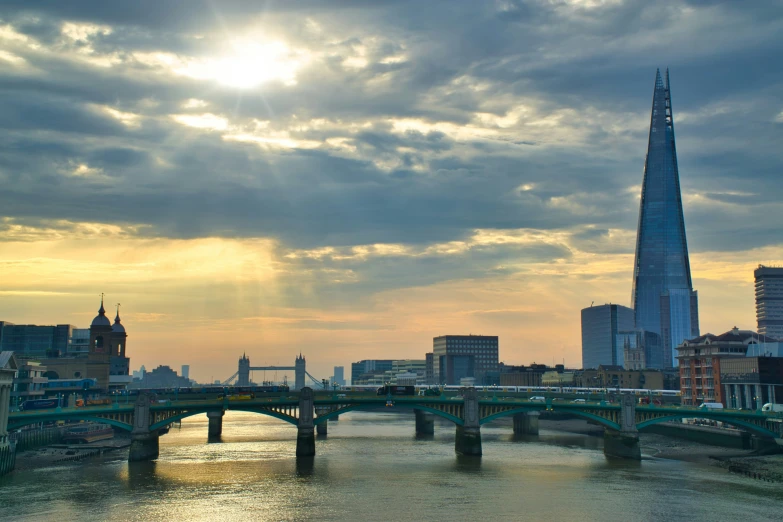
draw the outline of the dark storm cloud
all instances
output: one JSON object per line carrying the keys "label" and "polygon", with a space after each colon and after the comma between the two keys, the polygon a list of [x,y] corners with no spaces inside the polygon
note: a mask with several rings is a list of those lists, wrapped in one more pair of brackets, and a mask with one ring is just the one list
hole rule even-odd
{"label": "dark storm cloud", "polygon": [[[556,230],[595,225],[573,241],[597,251],[631,252],[634,245],[598,246],[608,229],[635,230],[638,201],[631,187],[640,185],[655,67],[670,64],[683,191],[733,208],[780,201],[779,172],[783,124],[774,120],[783,109],[783,70],[775,65],[781,52],[782,10],[773,4],[746,9],[730,2],[628,2],[581,10],[560,2],[158,2],[6,2],[0,6],[1,18],[52,52],[8,47],[28,63],[1,68],[0,150],[0,214],[31,221],[65,219],[150,225],[142,233],[170,237],[274,237],[291,249],[390,243],[422,245],[464,239],[480,228]],[[252,22],[287,31],[293,45],[324,54],[297,72],[296,86],[272,82],[262,88],[242,91],[174,74],[133,54],[159,52],[181,57],[208,55],[210,48]],[[756,223],[768,209],[729,214],[724,206],[685,205],[691,250],[730,250],[780,242],[778,237]],[[205,113],[228,119],[241,135],[258,120],[293,140],[343,140],[344,146],[324,145],[316,150],[274,148],[225,140],[222,132],[184,127],[172,115]],[[494,266],[492,258],[463,256],[445,261],[386,258],[367,261],[393,274],[439,271],[443,277],[472,276],[466,265]],[[493,131],[457,137],[441,126],[399,131],[390,120],[403,119]],[[62,37],[62,22],[88,22],[112,27],[77,41]],[[505,116],[520,103],[530,107],[510,128],[475,115]],[[137,114],[138,120],[123,122],[99,107]],[[101,170],[104,177],[73,175],[80,164]],[[363,54],[367,67],[345,68],[343,60]],[[307,32],[305,18],[321,23],[324,34]],[[119,65],[98,67],[88,59],[111,58]],[[182,108],[191,97],[207,102],[204,108]],[[553,259],[565,254],[545,247],[540,253]],[[733,239],[728,247],[722,226]],[[382,272],[366,274],[381,281]]]}

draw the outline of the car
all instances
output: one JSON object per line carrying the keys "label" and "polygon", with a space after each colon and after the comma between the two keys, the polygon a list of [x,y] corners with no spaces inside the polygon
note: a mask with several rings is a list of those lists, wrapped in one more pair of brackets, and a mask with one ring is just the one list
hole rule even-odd
{"label": "car", "polygon": [[546,398],[542,396],[534,396],[529,398],[530,401],[543,402],[547,401],[546,400]]}
{"label": "car", "polygon": [[578,398],[571,401],[573,403],[586,403],[586,401],[587,400]]}

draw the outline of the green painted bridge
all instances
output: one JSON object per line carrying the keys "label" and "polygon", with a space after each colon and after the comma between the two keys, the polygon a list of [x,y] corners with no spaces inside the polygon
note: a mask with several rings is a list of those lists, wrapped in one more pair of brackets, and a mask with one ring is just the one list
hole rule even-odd
{"label": "green painted bridge", "polygon": [[8,430],[16,429],[32,424],[68,420],[79,420],[101,422],[130,432],[133,440],[129,458],[134,461],[158,457],[158,432],[173,422],[195,415],[206,414],[209,419],[209,436],[219,436],[222,432],[222,417],[226,411],[246,411],[274,417],[298,427],[297,456],[307,456],[315,454],[314,434],[325,434],[329,420],[352,411],[385,411],[414,410],[417,433],[433,433],[433,417],[441,417],[455,424],[457,431],[455,448],[459,453],[481,455],[480,426],[504,417],[513,417],[514,433],[538,434],[538,413],[545,411],[570,413],[606,427],[605,450],[608,455],[640,459],[637,432],[653,424],[687,418],[704,418],[722,422],[783,445],[783,415],[753,411],[725,410],[709,410],[681,407],[638,405],[634,396],[624,395],[620,403],[591,402],[537,401],[514,397],[479,397],[476,388],[464,388],[460,397],[387,397],[362,394],[316,395],[306,387],[299,394],[247,400],[155,401],[148,395],[141,395],[135,403],[9,413]]}

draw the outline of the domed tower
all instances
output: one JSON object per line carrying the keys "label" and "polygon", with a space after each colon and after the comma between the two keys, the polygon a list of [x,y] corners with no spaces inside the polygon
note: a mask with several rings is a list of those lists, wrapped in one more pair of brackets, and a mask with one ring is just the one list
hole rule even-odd
{"label": "domed tower", "polygon": [[100,307],[97,315],[93,320],[90,327],[90,347],[89,352],[90,356],[96,355],[100,356],[102,355],[108,357],[110,354],[110,349],[112,329],[111,323],[105,313],[103,298],[102,294]]}
{"label": "domed tower", "polygon": [[126,344],[127,334],[124,325],[121,324],[119,313],[120,304],[118,302],[115,319],[111,329],[109,349],[111,366],[110,371],[110,375],[130,375],[130,368],[129,359],[126,355]]}
{"label": "domed tower", "polygon": [[124,325],[121,324],[119,313],[119,304],[117,304],[117,310],[114,322],[111,329],[111,355],[121,357],[125,357],[127,334]]}

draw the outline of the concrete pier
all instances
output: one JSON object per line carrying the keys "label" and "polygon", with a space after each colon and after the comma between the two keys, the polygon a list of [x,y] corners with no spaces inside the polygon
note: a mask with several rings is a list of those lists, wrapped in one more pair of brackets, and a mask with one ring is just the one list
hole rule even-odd
{"label": "concrete pier", "polygon": [[143,393],[138,396],[134,410],[134,420],[133,429],[131,433],[131,444],[128,458],[129,462],[153,460],[159,456],[159,433],[156,431],[150,431],[150,423],[151,419],[150,410],[150,404],[151,398],[149,394]]}
{"label": "concrete pier", "polygon": [[207,412],[208,422],[208,435],[210,438],[219,437],[222,435],[222,425],[223,421],[224,411],[213,411]]}
{"label": "concrete pier", "polygon": [[430,435],[434,434],[434,415],[430,413],[418,409],[414,409],[415,419],[415,433],[422,435]]}
{"label": "concrete pier", "polygon": [[296,453],[296,457],[311,457],[315,455],[315,440],[314,417],[314,394],[312,389],[308,387],[303,387],[300,392],[299,403],[299,414]]}
{"label": "concrete pier", "polygon": [[539,412],[528,412],[514,415],[513,420],[513,430],[515,434],[526,435],[539,435]]}
{"label": "concrete pier", "polygon": [[607,428],[604,434],[604,452],[607,457],[621,458],[635,460],[641,460],[641,456],[638,433],[636,429],[635,418],[635,397],[631,395],[623,395],[621,400],[620,421],[621,430],[619,431]]}
{"label": "concrete pier", "polygon": [[328,431],[328,421],[324,421],[316,425],[316,431],[317,435],[322,436],[326,436]]}
{"label": "concrete pier", "polygon": [[131,443],[128,460],[132,462],[154,460],[159,456],[159,435],[157,431],[144,433],[133,433],[131,436]]}
{"label": "concrete pier", "polygon": [[456,430],[455,447],[456,453],[463,455],[482,456],[482,451],[480,428],[467,428],[463,426],[457,426]]}
{"label": "concrete pier", "polygon": [[461,393],[464,399],[463,410],[463,425],[457,425],[455,440],[455,452],[461,455],[469,455],[478,456],[482,455],[482,449],[479,418],[478,398],[476,388],[461,388]]}
{"label": "concrete pier", "polygon": [[608,457],[637,460],[641,460],[641,455],[639,443],[639,438],[637,434],[633,434],[621,432],[606,428],[604,435],[604,454]]}

